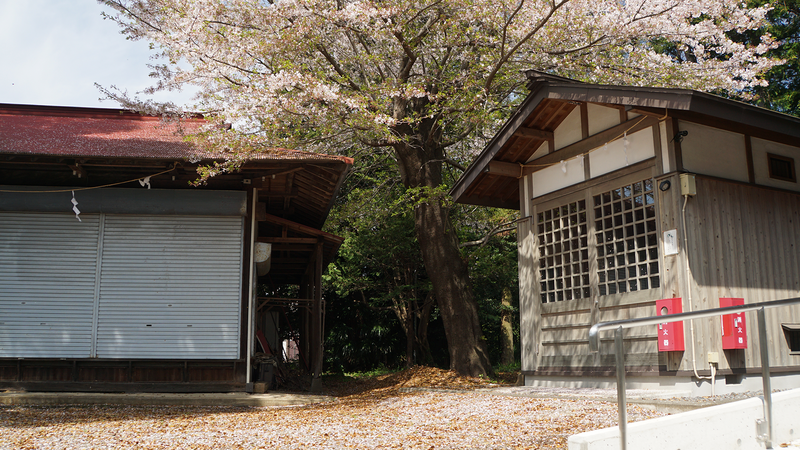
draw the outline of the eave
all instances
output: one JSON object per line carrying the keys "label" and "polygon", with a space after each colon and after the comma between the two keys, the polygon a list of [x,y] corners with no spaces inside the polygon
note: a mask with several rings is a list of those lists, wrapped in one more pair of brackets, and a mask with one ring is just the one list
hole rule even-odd
{"label": "eave", "polygon": [[[513,166],[528,165],[534,153],[572,110],[587,103],[595,103],[619,108],[622,113],[629,111],[642,115],[663,118],[667,117],[713,124],[779,142],[790,143],[800,141],[800,119],[780,113],[740,102],[692,90],[627,86],[588,85],[550,77],[539,77],[530,84],[531,92],[515,112],[468,168],[449,193],[460,203],[511,209],[519,209],[519,178],[536,170],[530,168],[515,174]],[[591,140],[600,138],[601,132],[587,138],[572,149],[567,147],[553,151],[541,158],[541,162],[551,163],[569,159],[575,148],[591,146]]]}

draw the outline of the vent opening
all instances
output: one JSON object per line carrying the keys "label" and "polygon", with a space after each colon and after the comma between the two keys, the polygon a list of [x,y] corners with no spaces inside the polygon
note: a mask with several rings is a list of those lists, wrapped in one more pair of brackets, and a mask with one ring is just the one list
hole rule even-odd
{"label": "vent opening", "polygon": [[800,355],[800,324],[795,324],[783,323],[782,326],[786,340],[790,350],[790,354],[795,355]]}
{"label": "vent opening", "polygon": [[793,158],[772,154],[768,154],[769,177],[774,179],[792,182],[797,182],[795,167]]}

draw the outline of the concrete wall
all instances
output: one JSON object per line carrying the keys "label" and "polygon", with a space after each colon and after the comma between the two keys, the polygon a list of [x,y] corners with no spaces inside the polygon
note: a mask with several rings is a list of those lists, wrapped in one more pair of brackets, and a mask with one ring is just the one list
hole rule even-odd
{"label": "concrete wall", "polygon": [[[764,417],[763,401],[760,396],[746,400],[725,404],[640,422],[629,424],[627,428],[627,448],[640,450],[697,449],[764,449],[765,445],[757,440],[756,420]],[[792,390],[773,394],[773,448],[780,448],[780,444],[800,439],[800,389]],[[587,450],[620,449],[619,428],[614,427],[578,434],[570,437],[568,441],[568,450]]]}

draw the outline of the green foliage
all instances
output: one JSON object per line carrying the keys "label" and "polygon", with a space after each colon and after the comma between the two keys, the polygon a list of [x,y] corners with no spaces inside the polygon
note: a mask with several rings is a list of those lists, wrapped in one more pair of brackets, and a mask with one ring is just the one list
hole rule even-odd
{"label": "green foliage", "polygon": [[371,378],[379,376],[384,375],[395,373],[400,369],[392,367],[387,367],[381,364],[377,367],[373,369],[364,371],[360,371],[345,373],[346,376],[358,379],[363,378]]}
{"label": "green foliage", "polygon": [[793,115],[800,116],[800,0],[750,0],[749,7],[768,5],[774,8],[767,14],[770,24],[763,29],[740,34],[739,40],[749,43],[759,42],[765,32],[771,34],[780,44],[777,48],[770,51],[769,56],[785,60],[784,64],[774,67],[761,77],[768,82],[767,86],[754,87],[750,92],[754,95],[753,101],[758,105]]}
{"label": "green foliage", "polygon": [[327,371],[341,373],[369,370],[382,366],[396,367],[400,364],[404,339],[402,331],[392,318],[390,312],[371,310],[363,305],[350,299],[341,297],[329,292],[326,296],[325,366]]}
{"label": "green foliage", "polygon": [[498,365],[494,367],[495,371],[495,372],[499,373],[504,372],[517,372],[521,370],[521,363],[518,361],[513,362],[515,363],[504,365]]}
{"label": "green foliage", "polygon": [[[511,224],[516,218],[516,211],[485,208],[463,207],[456,212],[461,218],[457,222],[459,237],[462,242],[471,242],[480,240],[500,227],[502,232],[489,238],[484,245],[465,246],[462,252],[468,262],[473,291],[478,304],[482,330],[487,344],[492,364],[498,364],[502,352],[500,328],[503,288],[509,288],[512,294],[512,322],[515,342],[519,343],[518,266],[515,226]],[[519,345],[515,345],[516,353],[519,354]]]}
{"label": "green foliage", "polygon": [[[399,181],[393,160],[379,153],[365,153],[356,159],[357,166],[348,179],[326,225],[326,231],[346,237],[335,262],[330,265],[325,279],[328,312],[337,318],[330,325],[326,341],[326,351],[329,367],[335,366],[347,371],[368,371],[380,367],[397,367],[403,363],[406,349],[406,334],[399,316],[410,310],[414,316],[414,329],[419,324],[422,304],[428,299],[431,288],[422,260],[414,228],[413,206],[430,195],[442,195],[442,193],[422,189],[406,190]],[[434,309],[431,319],[435,321],[435,327],[442,327]],[[436,342],[436,346],[443,348],[446,355],[446,341]],[[443,334],[434,330],[435,337]]]}

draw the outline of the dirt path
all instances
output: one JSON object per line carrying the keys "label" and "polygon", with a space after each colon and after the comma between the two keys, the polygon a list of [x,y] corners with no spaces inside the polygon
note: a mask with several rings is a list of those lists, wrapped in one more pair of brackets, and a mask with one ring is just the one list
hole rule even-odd
{"label": "dirt path", "polygon": [[[569,436],[576,433],[616,425],[616,404],[586,400],[540,399],[495,396],[468,390],[488,384],[481,380],[464,380],[448,372],[422,368],[388,376],[331,385],[331,393],[339,396],[338,401],[299,407],[264,408],[196,407],[141,407],[91,406],[59,407],[0,407],[0,449],[243,449],[356,448],[360,449],[503,448],[564,449]],[[441,393],[431,392],[399,393],[398,388],[412,387],[441,387],[466,389],[465,393]],[[631,406],[628,413],[631,421],[654,417],[659,414]]]}

